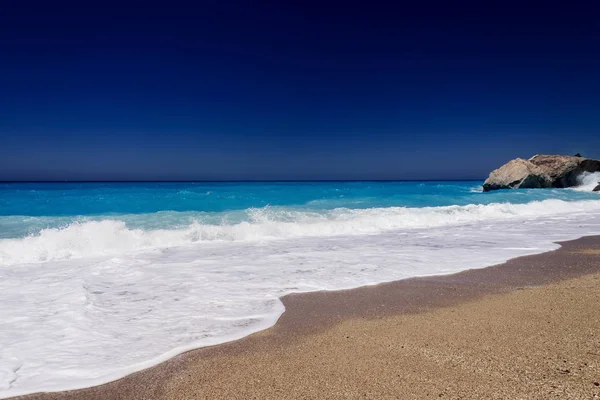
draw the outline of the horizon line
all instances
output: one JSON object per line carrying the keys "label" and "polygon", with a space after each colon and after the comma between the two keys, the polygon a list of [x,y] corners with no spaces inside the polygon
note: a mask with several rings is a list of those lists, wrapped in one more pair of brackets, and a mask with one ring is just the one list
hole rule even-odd
{"label": "horizon line", "polygon": [[460,181],[464,182],[469,181],[482,181],[486,178],[459,178],[457,179],[279,179],[238,180],[0,180],[0,184],[13,183],[254,183],[301,182],[427,182]]}

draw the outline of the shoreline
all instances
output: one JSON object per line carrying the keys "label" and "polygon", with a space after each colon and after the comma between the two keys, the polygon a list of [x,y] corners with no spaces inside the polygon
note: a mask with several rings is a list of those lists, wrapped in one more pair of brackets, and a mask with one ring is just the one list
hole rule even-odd
{"label": "shoreline", "polygon": [[195,397],[219,398],[218,394],[203,393],[208,382],[196,369],[198,365],[211,365],[211,377],[220,374],[214,369],[229,373],[237,367],[231,360],[272,351],[282,351],[313,336],[317,336],[347,322],[356,320],[370,322],[401,316],[420,315],[469,303],[480,301],[490,295],[501,295],[533,287],[539,287],[580,277],[600,273],[600,236],[587,236],[573,241],[561,242],[559,249],[543,253],[511,259],[505,263],[485,268],[468,270],[449,275],[420,277],[339,291],[291,294],[281,298],[286,310],[273,327],[235,341],[185,352],[164,362],[108,383],[88,388],[62,392],[39,393],[13,398],[24,399],[61,399],[182,398],[180,393],[175,397],[172,390],[173,382],[177,382],[177,388],[187,388],[195,393]]}

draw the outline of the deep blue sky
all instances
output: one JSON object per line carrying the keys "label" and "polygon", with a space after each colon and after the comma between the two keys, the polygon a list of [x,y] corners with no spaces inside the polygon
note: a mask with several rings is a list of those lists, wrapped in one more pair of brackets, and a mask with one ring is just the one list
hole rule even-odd
{"label": "deep blue sky", "polygon": [[298,2],[204,1],[182,5],[176,2],[146,3],[72,2],[6,0],[0,6],[0,180],[223,180],[256,179],[425,179],[480,178],[513,156],[528,157],[536,153],[576,153],[600,159],[600,13],[592,1],[552,3],[455,2],[396,4],[390,1]]}

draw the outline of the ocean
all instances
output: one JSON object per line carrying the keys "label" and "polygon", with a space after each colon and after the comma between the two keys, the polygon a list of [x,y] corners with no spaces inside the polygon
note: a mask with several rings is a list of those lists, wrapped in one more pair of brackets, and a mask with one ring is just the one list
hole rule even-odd
{"label": "ocean", "polygon": [[368,182],[140,183],[0,183],[0,398],[35,392],[81,388],[104,383],[158,363],[187,350],[234,340],[272,326],[285,310],[279,298],[288,293],[346,289],[417,276],[452,273],[501,263],[511,258],[557,249],[555,242],[600,233],[600,193],[590,192],[600,174],[587,174],[578,188],[481,192],[481,181]]}

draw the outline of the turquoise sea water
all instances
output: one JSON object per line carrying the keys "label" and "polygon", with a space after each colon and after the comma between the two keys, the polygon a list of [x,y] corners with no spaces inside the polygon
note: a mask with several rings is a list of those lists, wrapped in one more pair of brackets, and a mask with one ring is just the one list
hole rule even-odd
{"label": "turquoise sea water", "polygon": [[581,187],[566,189],[511,190],[483,193],[479,181],[437,182],[269,182],[243,183],[32,183],[0,184],[0,398],[41,391],[64,390],[101,384],[155,364],[187,350],[234,340],[273,325],[285,310],[279,298],[289,293],[344,289],[417,276],[444,274],[501,263],[511,258],[558,248],[555,242],[600,233],[600,193],[590,192],[600,176],[592,174],[581,177]]}
{"label": "turquoise sea water", "polygon": [[117,219],[125,221],[128,227],[145,229],[176,228],[195,222],[217,225],[238,223],[251,220],[252,216],[248,211],[263,208],[323,213],[338,208],[359,209],[395,207],[406,207],[413,208],[476,204],[504,203],[519,204],[550,199],[560,199],[566,201],[595,200],[599,197],[590,191],[560,190],[533,190],[481,192],[481,181],[435,181],[371,182],[291,182],[149,183],[0,183],[0,238],[12,238],[38,234],[42,229],[64,227],[74,221]]}

